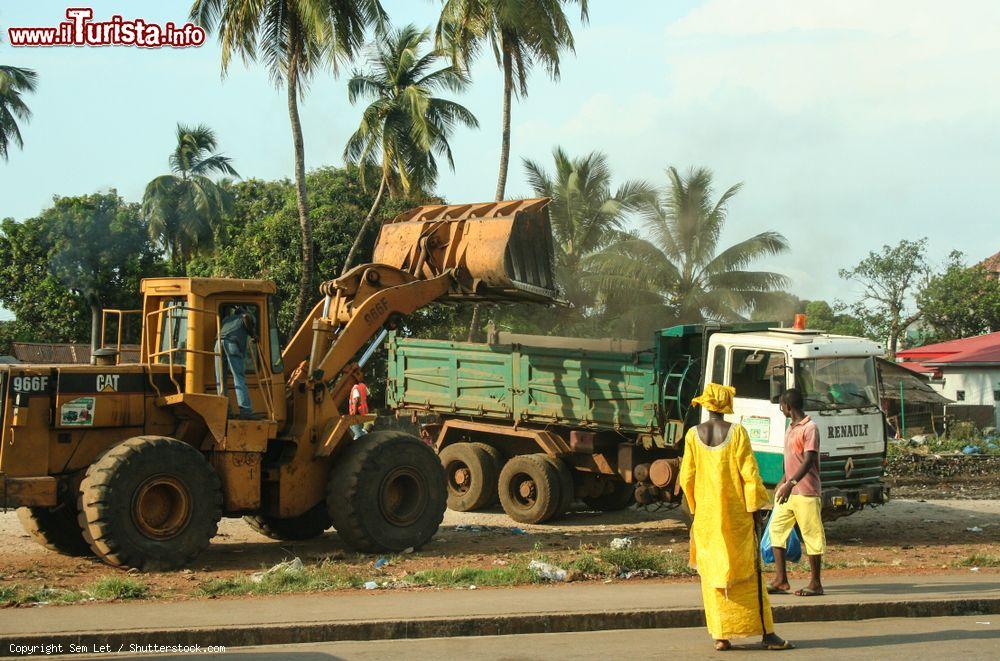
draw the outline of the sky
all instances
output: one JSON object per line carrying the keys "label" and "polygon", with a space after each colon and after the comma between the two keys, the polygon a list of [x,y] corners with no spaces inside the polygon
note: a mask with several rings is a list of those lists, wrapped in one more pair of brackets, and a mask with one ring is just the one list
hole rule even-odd
{"label": "sky", "polygon": [[[740,181],[745,187],[731,202],[722,246],[770,229],[786,235],[792,250],[760,265],[790,276],[792,292],[802,297],[851,300],[858,292],[836,274],[884,244],[928,236],[930,260],[939,264],[955,248],[975,262],[1000,250],[1000,218],[993,193],[1000,170],[1000,87],[994,83],[1000,63],[1000,3],[976,0],[948,3],[920,0],[703,0],[590,0],[590,22],[582,26],[574,9],[576,52],[565,54],[557,83],[538,70],[531,74],[529,96],[514,101],[508,197],[531,196],[522,165],[524,157],[548,164],[556,144],[577,156],[596,150],[607,153],[616,182],[639,177],[663,187],[665,168],[710,167],[719,192]],[[83,48],[12,48],[7,42],[7,26],[57,25],[69,5],[93,6],[96,21],[115,14],[159,22],[184,22],[190,2],[124,0],[71,3],[27,0],[7,0],[0,5],[0,63],[36,69],[39,90],[28,99],[34,115],[22,129],[26,147],[0,166],[0,217],[32,218],[56,195],[74,195],[115,188],[128,200],[139,201],[147,181],[165,172],[177,122],[209,124],[242,177],[272,179],[292,176],[293,158],[285,96],[259,65],[235,62],[223,79],[216,40],[193,49]],[[491,55],[473,66],[471,90],[456,97],[479,117],[480,130],[460,129],[452,138],[457,170],[442,169],[437,192],[453,203],[493,200],[500,143],[501,78]],[[349,67],[313,78],[301,110],[308,168],[342,164],[343,145],[361,117],[345,95]],[[431,0],[382,0],[395,25],[433,26],[441,3]]]}

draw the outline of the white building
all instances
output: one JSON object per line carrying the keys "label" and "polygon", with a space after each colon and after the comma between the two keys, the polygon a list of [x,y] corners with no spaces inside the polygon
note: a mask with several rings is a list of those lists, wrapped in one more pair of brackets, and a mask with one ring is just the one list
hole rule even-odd
{"label": "white building", "polygon": [[918,347],[897,353],[902,365],[929,378],[930,386],[955,403],[947,405],[947,413],[958,419],[972,420],[980,427],[1000,427],[1000,331],[989,334]]}

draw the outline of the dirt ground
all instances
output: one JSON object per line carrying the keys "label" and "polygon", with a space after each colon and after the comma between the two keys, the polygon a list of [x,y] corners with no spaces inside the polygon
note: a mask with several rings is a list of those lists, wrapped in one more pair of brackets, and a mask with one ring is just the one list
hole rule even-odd
{"label": "dirt ground", "polygon": [[[987,555],[995,562],[1000,551],[1000,500],[896,500],[884,507],[865,511],[827,524],[828,553],[825,557],[828,577],[868,575],[940,573],[971,570],[977,559]],[[677,512],[630,510],[614,513],[576,511],[552,526],[518,526],[499,510],[475,513],[447,512],[439,534],[420,551],[391,558],[395,575],[430,569],[467,567],[488,568],[503,564],[523,553],[545,553],[565,559],[586,548],[608,545],[615,537],[629,536],[651,548],[685,557],[688,551],[688,533]],[[241,519],[226,519],[208,551],[189,570],[135,575],[149,586],[151,597],[175,599],[198,597],[198,586],[212,579],[243,576],[297,556],[307,565],[332,560],[351,572],[370,573],[377,557],[349,553],[333,531],[310,542],[287,543],[270,540],[252,531]],[[105,576],[124,574],[93,559],[64,557],[36,545],[21,528],[14,512],[0,515],[0,587],[79,589]],[[694,580],[689,576],[648,580]],[[998,568],[983,566],[975,571],[998,572]]]}

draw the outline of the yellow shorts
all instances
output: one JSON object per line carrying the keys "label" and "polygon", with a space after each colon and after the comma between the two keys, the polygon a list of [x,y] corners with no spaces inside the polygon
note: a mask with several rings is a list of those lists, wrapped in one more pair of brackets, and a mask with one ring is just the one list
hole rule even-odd
{"label": "yellow shorts", "polygon": [[806,555],[822,555],[825,551],[825,534],[821,516],[822,503],[820,497],[796,495],[792,494],[784,504],[775,503],[775,507],[771,517],[770,528],[771,543],[773,547],[785,548],[789,534],[797,522],[801,533],[804,548]]}

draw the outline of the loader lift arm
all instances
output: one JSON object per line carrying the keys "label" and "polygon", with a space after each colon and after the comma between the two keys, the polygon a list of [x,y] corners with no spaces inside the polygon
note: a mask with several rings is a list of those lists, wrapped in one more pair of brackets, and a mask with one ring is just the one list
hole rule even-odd
{"label": "loader lift arm", "polygon": [[[296,410],[304,403],[310,410],[304,421],[296,411],[302,429],[322,430],[316,450],[318,457],[334,452],[351,422],[340,412],[352,385],[360,379],[360,369],[353,360],[360,350],[386,326],[394,327],[398,319],[436,301],[463,302],[553,302],[557,296],[552,273],[552,240],[546,208],[547,198],[482,204],[425,206],[402,214],[383,225],[374,252],[374,263],[360,265],[319,287],[324,298],[317,304],[284,351],[284,362],[295,402]],[[312,393],[312,407],[298,395]]]}

